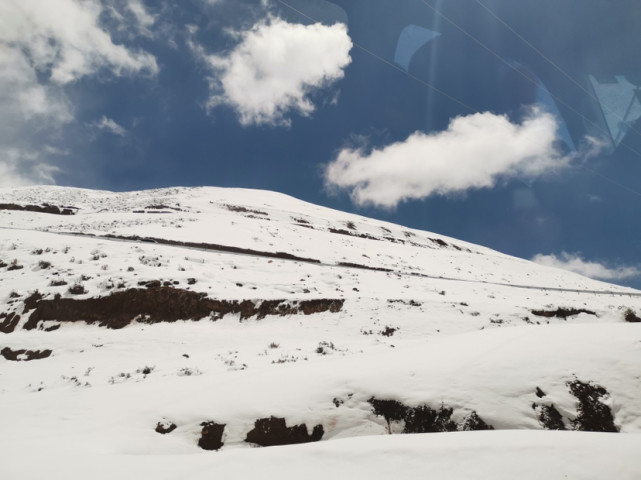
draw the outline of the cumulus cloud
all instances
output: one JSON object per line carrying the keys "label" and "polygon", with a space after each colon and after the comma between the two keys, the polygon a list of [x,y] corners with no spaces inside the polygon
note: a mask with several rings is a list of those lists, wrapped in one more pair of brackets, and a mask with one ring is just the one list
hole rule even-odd
{"label": "cumulus cloud", "polygon": [[0,4],[0,42],[23,55],[33,70],[43,73],[55,84],[63,85],[95,72],[102,68],[108,68],[117,75],[145,71],[156,74],[158,68],[154,57],[148,53],[140,51],[134,52],[122,45],[113,44],[109,34],[100,27],[99,19],[102,9],[100,2],[93,0],[58,0],[54,2],[44,2],[37,0],[4,0]]}
{"label": "cumulus cloud", "polygon": [[351,63],[350,51],[352,43],[344,23],[330,26],[319,24],[306,25],[289,23],[276,17],[256,24],[250,30],[236,34],[240,39],[239,44],[225,56],[202,54],[205,60],[214,73],[211,83],[212,93],[207,105],[210,109],[222,104],[234,108],[242,125],[289,125],[291,112],[308,117],[316,108],[310,96],[315,92],[330,85],[343,77],[345,68]]}
{"label": "cumulus cloud", "polygon": [[[98,0],[1,0],[0,5],[0,107],[3,113],[0,123],[0,148],[4,154],[1,167],[4,179],[14,179],[17,184],[39,180],[49,183],[56,168],[28,160],[37,152],[46,153],[44,148],[52,138],[60,138],[62,126],[74,120],[73,106],[66,94],[66,88],[76,81],[99,72],[109,72],[116,76],[139,74],[153,75],[159,70],[154,56],[141,50],[135,50],[114,42],[108,31],[101,24],[101,15],[114,7]],[[147,28],[153,20],[138,0],[132,0],[122,7],[131,13],[142,27]]]}
{"label": "cumulus cloud", "polygon": [[614,267],[610,267],[601,263],[588,261],[584,260],[579,254],[573,254],[565,252],[561,252],[559,256],[553,254],[549,255],[539,254],[532,258],[532,261],[541,265],[558,268],[571,271],[592,278],[604,280],[622,280],[641,276],[641,270],[636,267],[628,267],[622,266]]}
{"label": "cumulus cloud", "polygon": [[123,137],[127,134],[127,130],[112,119],[105,116],[101,116],[103,117],[97,122],[93,122],[90,126],[100,130],[102,130],[115,135]]}
{"label": "cumulus cloud", "polygon": [[444,195],[464,192],[468,190],[493,187],[499,180],[513,178],[532,179],[567,166],[571,159],[564,156],[557,148],[557,123],[553,115],[533,107],[520,123],[513,123],[505,116],[486,112],[453,118],[446,130],[434,133],[415,132],[405,140],[368,152],[363,149],[346,148],[341,150],[333,161],[325,167],[325,182],[329,188],[349,190],[353,201],[359,205],[371,205],[384,208],[394,208],[401,202],[413,199],[422,199],[432,195]]}

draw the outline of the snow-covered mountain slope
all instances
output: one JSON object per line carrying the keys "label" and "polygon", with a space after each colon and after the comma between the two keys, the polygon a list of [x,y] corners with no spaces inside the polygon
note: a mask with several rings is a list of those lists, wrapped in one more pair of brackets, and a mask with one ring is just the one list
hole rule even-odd
{"label": "snow-covered mountain slope", "polygon": [[[632,447],[641,444],[641,307],[641,292],[541,266],[461,241],[312,205],[278,193],[238,189],[179,188],[127,193],[113,193],[58,187],[0,189],[0,450],[12,460],[0,464],[10,478],[34,478],[52,462],[66,478],[85,478],[93,465],[122,477],[129,467],[137,478],[201,478],[218,473],[247,479],[251,463],[271,469],[293,457],[291,477],[307,465],[312,473],[328,462],[338,478],[368,461],[367,476],[382,479],[387,469],[377,466],[383,451],[398,463],[398,476],[412,478],[425,471],[452,468],[450,478],[470,478],[477,467],[493,478],[512,478],[522,465],[523,477],[598,478],[615,475],[593,452],[603,452],[626,466],[616,471],[617,478],[641,478],[641,463]],[[292,444],[321,440],[320,444],[246,451],[243,446]],[[455,432],[418,435],[391,442],[385,433]],[[611,433],[549,432],[544,429],[620,432],[610,444]],[[586,452],[582,468],[575,465],[577,452]],[[469,432],[492,428],[495,432]]]}

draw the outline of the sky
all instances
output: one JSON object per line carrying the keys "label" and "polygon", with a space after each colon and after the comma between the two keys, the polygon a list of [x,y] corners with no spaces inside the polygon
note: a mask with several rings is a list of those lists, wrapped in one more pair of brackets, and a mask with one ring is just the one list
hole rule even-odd
{"label": "sky", "polygon": [[638,206],[641,199],[641,35],[641,6],[637,1],[509,0],[89,0],[2,0],[0,12],[0,187],[45,184],[123,191],[173,186],[215,186],[265,189],[285,193],[310,202],[463,239],[527,259],[641,289],[641,225]]}

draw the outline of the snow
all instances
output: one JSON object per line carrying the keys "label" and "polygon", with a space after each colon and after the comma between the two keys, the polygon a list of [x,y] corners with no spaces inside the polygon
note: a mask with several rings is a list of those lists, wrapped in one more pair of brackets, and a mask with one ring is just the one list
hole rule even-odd
{"label": "snow", "polygon": [[[240,189],[178,188],[140,192],[116,193],[54,187],[0,189],[0,203],[73,206],[79,213],[69,216],[0,209],[0,261],[22,265],[23,269],[0,268],[0,313],[22,315],[14,332],[0,335],[0,349],[53,350],[47,359],[17,362],[0,359],[1,478],[114,478],[210,478],[216,474],[232,478],[264,477],[414,478],[428,474],[443,478],[641,478],[641,463],[636,452],[641,442],[641,325],[623,321],[626,309],[641,312],[641,292],[535,264],[454,239],[311,205],[281,194]],[[148,280],[162,280],[220,300],[344,299],[341,311],[242,319],[238,315],[151,325],[135,322],[118,331],[78,322],[62,322],[57,330],[25,330],[24,299],[37,289],[46,298],[93,298],[136,287]],[[450,408],[457,424],[473,411],[497,430],[488,432],[464,432],[399,435],[404,425],[373,414],[370,398],[397,400],[410,407]],[[619,434],[544,431],[533,405],[554,405],[568,430],[580,411],[568,385],[575,380],[606,388],[602,403],[610,407]],[[289,425],[324,426],[323,442],[296,446],[252,448],[243,440],[258,418],[284,417]],[[225,423],[224,446],[219,452],[205,452],[196,446],[204,421]],[[161,243],[164,239],[253,249],[249,255]],[[532,310],[555,310],[560,307],[592,311],[563,318],[536,316]],[[319,262],[275,258],[258,253],[284,252]],[[178,428],[165,436],[154,431],[158,422],[173,422]],[[67,288],[81,283],[87,293],[74,296]],[[106,238],[106,234],[140,239]],[[48,320],[41,327],[60,325]]]}

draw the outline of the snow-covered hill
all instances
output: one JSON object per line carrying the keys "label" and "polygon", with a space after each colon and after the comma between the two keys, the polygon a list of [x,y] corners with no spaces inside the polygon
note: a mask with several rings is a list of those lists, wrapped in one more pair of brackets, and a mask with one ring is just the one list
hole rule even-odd
{"label": "snow-covered hill", "polygon": [[[324,208],[273,192],[212,188],[176,188],[119,194],[59,187],[0,189],[0,408],[1,478],[37,478],[52,468],[57,478],[173,478],[248,477],[262,470],[262,477],[353,477],[357,471],[371,478],[416,477],[439,471],[439,478],[529,478],[641,478],[641,461],[636,454],[641,438],[641,292],[541,266],[462,241]],[[244,447],[318,442],[308,445],[251,450]],[[433,432],[393,439],[387,433],[422,433]]]}

